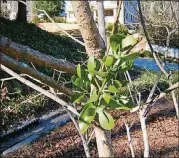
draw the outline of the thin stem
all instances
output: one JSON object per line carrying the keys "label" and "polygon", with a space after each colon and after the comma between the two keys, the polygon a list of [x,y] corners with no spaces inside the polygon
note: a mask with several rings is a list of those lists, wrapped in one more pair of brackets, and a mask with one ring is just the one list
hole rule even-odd
{"label": "thin stem", "polygon": [[132,126],[134,122],[134,120],[130,126],[129,128],[129,124],[124,120],[124,122],[126,129],[128,140],[129,146],[131,153],[132,157],[134,158],[135,157],[133,145],[132,139],[130,133],[130,129]]}
{"label": "thin stem", "polygon": [[90,157],[90,152],[87,141],[85,139],[84,135],[80,133],[80,130],[77,122],[72,115],[66,108],[65,110],[68,114],[73,122],[77,130],[78,131],[82,141],[84,149],[86,156],[86,157]]}

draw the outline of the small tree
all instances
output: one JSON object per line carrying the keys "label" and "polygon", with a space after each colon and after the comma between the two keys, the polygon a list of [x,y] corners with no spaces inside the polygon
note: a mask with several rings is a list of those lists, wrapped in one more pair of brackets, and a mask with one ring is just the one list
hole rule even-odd
{"label": "small tree", "polygon": [[44,0],[46,1],[36,1],[35,4],[36,8],[43,10],[47,10],[45,11],[51,16],[55,16],[64,11],[64,8],[65,4],[64,0],[56,0],[50,1]]}

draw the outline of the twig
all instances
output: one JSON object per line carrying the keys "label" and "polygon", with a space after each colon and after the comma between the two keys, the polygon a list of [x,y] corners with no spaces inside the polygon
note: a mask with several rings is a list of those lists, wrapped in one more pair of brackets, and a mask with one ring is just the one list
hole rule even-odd
{"label": "twig", "polygon": [[92,138],[95,133],[95,131],[93,130],[87,142],[87,146],[89,144]]}
{"label": "twig", "polygon": [[8,68],[1,64],[0,67],[1,65],[1,70],[5,71],[5,72],[19,80],[21,82],[32,88],[37,91],[41,93],[55,101],[61,105],[68,108],[68,110],[69,110],[78,116],[79,116],[79,114],[75,108],[68,103],[67,103],[51,93],[50,93],[47,91],[43,89],[37,85],[20,76],[16,73]]}
{"label": "twig", "polygon": [[90,151],[87,143],[83,134],[80,133],[80,130],[77,122],[72,115],[66,108],[65,110],[68,114],[73,122],[75,126],[78,131],[82,141],[84,149],[86,156],[86,157],[90,157]]}
{"label": "twig", "polygon": [[38,98],[36,97],[40,96],[44,94],[40,93],[32,97],[21,102],[20,104],[23,104],[27,102],[32,100],[33,99]]}
{"label": "twig", "polygon": [[129,124],[125,122],[127,121],[124,120],[124,124],[126,128],[128,140],[129,146],[131,153],[132,157],[134,158],[135,157],[133,145],[132,140],[130,133],[130,130],[133,125],[134,121],[133,121],[130,126],[129,128]]}
{"label": "twig", "polygon": [[37,70],[33,63],[31,62],[30,62],[33,68],[37,71]]}
{"label": "twig", "polygon": [[162,66],[156,55],[156,53],[155,53],[151,44],[150,41],[146,28],[144,18],[143,20],[143,16],[141,8],[140,0],[138,0],[138,5],[140,17],[142,26],[146,37],[148,43],[151,51],[156,62],[160,69],[167,77],[168,79],[170,76]]}

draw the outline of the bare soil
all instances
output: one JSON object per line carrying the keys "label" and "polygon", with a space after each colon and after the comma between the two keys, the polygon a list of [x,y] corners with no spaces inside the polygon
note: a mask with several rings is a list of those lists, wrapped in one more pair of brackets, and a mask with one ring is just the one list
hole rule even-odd
{"label": "bare soil", "polygon": [[[158,106],[153,107],[148,116],[147,121],[147,128],[150,146],[150,157],[179,157],[179,146],[178,125],[178,121],[175,115],[174,107],[172,103],[166,100],[162,100],[156,105]],[[40,138],[40,139],[25,147],[17,151],[6,156],[11,158],[30,158],[28,157],[37,158],[46,158],[69,157],[85,157],[83,146],[77,131],[71,121],[65,125]],[[111,112],[115,119],[115,126],[112,132],[112,142],[114,152],[116,157],[131,157],[130,151],[128,145],[125,127],[123,121],[124,118],[131,122],[134,120],[134,123],[131,129],[131,134],[135,152],[136,157],[143,157],[143,142],[141,130],[139,121],[137,113],[133,114],[130,114],[126,112],[116,111]],[[97,152],[95,139],[94,137],[90,143],[90,149],[92,157],[98,157]]]}
{"label": "bare soil", "polygon": [[62,23],[55,23],[57,24],[49,23],[38,23],[37,26],[40,27],[40,28],[45,30],[49,32],[59,32],[59,28],[55,25],[57,25],[61,28],[66,31],[75,30],[79,30],[78,24],[74,24]]}

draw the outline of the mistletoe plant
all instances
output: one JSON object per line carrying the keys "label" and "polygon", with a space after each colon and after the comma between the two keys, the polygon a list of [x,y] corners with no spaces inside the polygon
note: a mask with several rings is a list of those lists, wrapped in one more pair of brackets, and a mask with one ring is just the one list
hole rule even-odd
{"label": "mistletoe plant", "polygon": [[122,87],[126,86],[127,82],[122,80],[118,79],[118,73],[124,72],[132,68],[133,60],[138,57],[139,53],[125,54],[137,41],[131,34],[126,36],[121,34],[117,34],[110,37],[110,45],[112,49],[112,53],[105,55],[102,59],[98,59],[92,56],[90,56],[87,62],[87,65],[82,65],[78,64],[76,68],[76,75],[72,77],[72,83],[78,89],[74,91],[74,95],[71,97],[74,104],[78,103],[80,102],[82,107],[79,118],[79,126],[81,133],[85,132],[93,121],[100,125],[103,129],[109,130],[113,128],[114,124],[114,120],[112,116],[107,112],[109,108],[110,109],[130,110],[133,104],[128,96],[122,95],[120,92]]}

